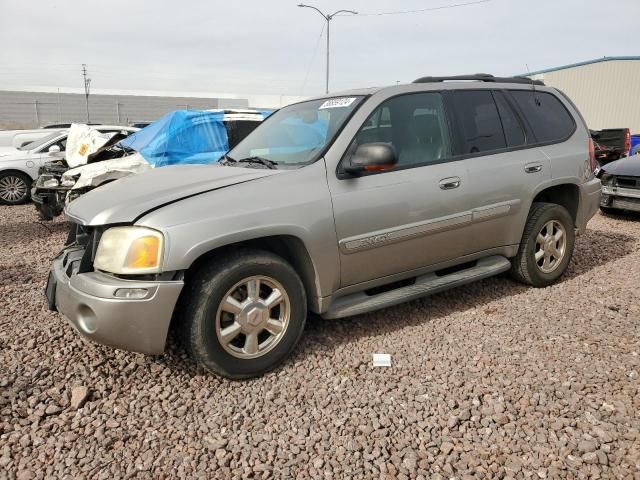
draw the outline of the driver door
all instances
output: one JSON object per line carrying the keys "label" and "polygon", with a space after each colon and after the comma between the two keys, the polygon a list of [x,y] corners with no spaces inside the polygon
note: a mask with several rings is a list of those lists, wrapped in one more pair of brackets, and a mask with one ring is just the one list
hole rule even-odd
{"label": "driver door", "polygon": [[422,92],[393,97],[381,103],[363,125],[350,146],[342,162],[347,162],[357,146],[365,143],[384,142],[393,144],[398,157],[398,164],[391,170],[350,177],[339,171],[336,177],[329,179],[341,262],[341,288],[399,273],[406,272],[461,256],[470,249],[469,231],[471,222],[467,201],[470,183],[464,162],[451,161],[452,150],[447,117],[442,96],[439,92]]}

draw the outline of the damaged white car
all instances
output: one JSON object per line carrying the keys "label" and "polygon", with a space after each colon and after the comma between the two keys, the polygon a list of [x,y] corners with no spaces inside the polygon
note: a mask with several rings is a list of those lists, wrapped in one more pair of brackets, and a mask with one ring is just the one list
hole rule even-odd
{"label": "damaged white car", "polygon": [[215,110],[203,111],[181,110],[167,114],[157,121],[132,135],[117,134],[102,142],[92,142],[86,149],[81,147],[88,133],[84,132],[79,141],[69,149],[66,161],[52,162],[41,168],[40,176],[32,192],[32,197],[42,219],[49,220],[60,214],[68,203],[90,190],[121,178],[166,165],[208,163],[216,162],[231,148],[247,135],[272,112],[256,110]]}

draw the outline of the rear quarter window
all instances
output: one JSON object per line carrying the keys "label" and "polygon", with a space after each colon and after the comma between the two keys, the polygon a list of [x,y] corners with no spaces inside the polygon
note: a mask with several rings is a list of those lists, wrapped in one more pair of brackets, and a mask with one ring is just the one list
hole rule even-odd
{"label": "rear quarter window", "polygon": [[529,125],[538,143],[550,143],[565,140],[572,134],[575,129],[575,122],[573,118],[561,101],[554,95],[547,92],[539,92],[520,90],[511,90],[510,92]]}

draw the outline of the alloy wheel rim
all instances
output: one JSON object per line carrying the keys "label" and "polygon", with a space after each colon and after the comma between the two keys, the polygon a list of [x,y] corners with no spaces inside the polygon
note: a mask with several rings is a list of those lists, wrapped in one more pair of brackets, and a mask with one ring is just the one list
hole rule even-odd
{"label": "alloy wheel rim", "polygon": [[261,357],[277,346],[283,338],[289,323],[291,311],[290,301],[286,291],[280,283],[271,277],[263,276],[251,276],[240,281],[228,290],[223,297],[217,310],[215,322],[217,339],[224,350],[234,357],[246,360]]}
{"label": "alloy wheel rim", "polygon": [[0,179],[0,199],[10,202],[16,202],[21,200],[27,195],[27,185],[20,177],[9,175]]}
{"label": "alloy wheel rim", "polygon": [[536,237],[534,256],[537,267],[543,273],[547,274],[556,270],[564,258],[566,251],[566,231],[563,225],[559,222],[555,220],[549,220],[541,229]]}

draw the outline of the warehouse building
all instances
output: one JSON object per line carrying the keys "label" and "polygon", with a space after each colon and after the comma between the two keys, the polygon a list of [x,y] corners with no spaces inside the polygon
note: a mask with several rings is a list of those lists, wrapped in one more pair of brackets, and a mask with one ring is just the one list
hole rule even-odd
{"label": "warehouse building", "polygon": [[[278,108],[303,98],[277,95],[259,95],[207,94],[196,95],[180,94],[144,92],[112,91],[102,90],[89,94],[89,119],[91,123],[123,125],[138,122],[154,121],[169,111],[185,109],[248,108]],[[58,89],[42,87],[39,91],[0,90],[0,129],[33,128],[56,123],[87,122],[87,105],[85,95],[78,89],[65,89],[61,93]]]}
{"label": "warehouse building", "polygon": [[527,76],[544,81],[546,85],[558,88],[566,93],[578,107],[585,118],[590,129],[621,128],[626,127],[630,129],[632,134],[640,134],[640,56],[626,56],[624,57],[606,57],[529,73]]}

